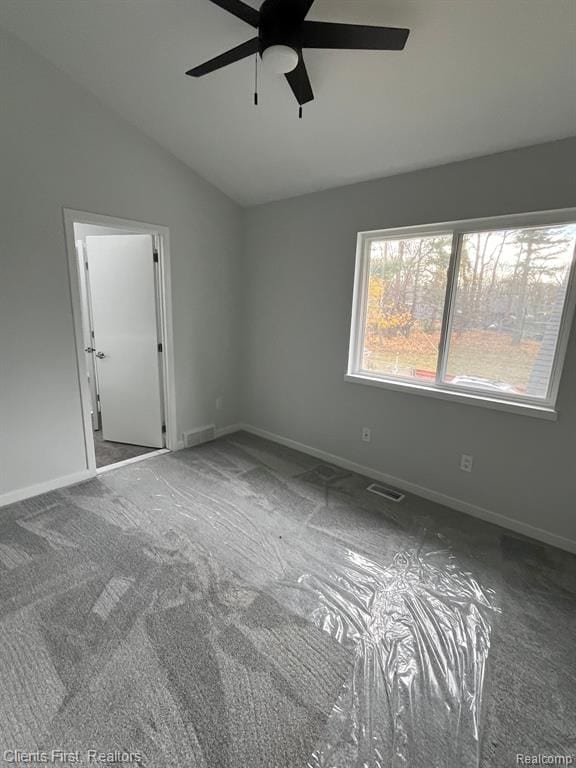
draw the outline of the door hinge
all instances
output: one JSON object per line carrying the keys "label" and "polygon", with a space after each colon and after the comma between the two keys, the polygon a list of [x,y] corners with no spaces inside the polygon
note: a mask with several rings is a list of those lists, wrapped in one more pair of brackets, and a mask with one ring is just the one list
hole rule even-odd
{"label": "door hinge", "polygon": [[163,345],[162,343],[158,343],[158,352],[163,352]]}
{"label": "door hinge", "polygon": [[159,259],[159,255],[157,250],[154,250],[153,255],[153,259],[154,263],[158,263]]}
{"label": "door hinge", "polygon": [[166,434],[166,426],[164,423],[162,426],[162,434]]}
{"label": "door hinge", "polygon": [[85,267],[87,271],[89,268],[88,261],[83,262],[85,263]]}

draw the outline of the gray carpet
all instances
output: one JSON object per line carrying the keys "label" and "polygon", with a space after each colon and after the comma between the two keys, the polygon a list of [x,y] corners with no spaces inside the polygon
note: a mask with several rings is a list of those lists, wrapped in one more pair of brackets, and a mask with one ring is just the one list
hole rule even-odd
{"label": "gray carpet", "polygon": [[[576,558],[412,496],[395,505],[365,491],[367,480],[241,432],[210,444],[131,465],[74,487],[0,509],[0,766],[4,751],[68,749],[88,764],[87,750],[139,752],[141,765],[156,768],[466,768],[516,766],[516,754],[571,754],[575,752],[576,674],[574,647],[576,624]],[[127,765],[118,754],[105,764]]]}
{"label": "gray carpet", "polygon": [[97,469],[106,466],[155,451],[158,449],[143,446],[107,441],[103,439],[101,430],[94,432],[94,441]]}

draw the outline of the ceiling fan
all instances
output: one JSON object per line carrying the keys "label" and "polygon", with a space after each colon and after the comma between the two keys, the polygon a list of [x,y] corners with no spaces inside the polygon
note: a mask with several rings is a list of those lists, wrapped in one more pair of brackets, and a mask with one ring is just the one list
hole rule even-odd
{"label": "ceiling fan", "polygon": [[[210,0],[215,4],[258,30],[258,36],[187,72],[189,76],[200,77],[252,55],[259,54],[265,66],[277,74],[284,74],[300,106],[300,117],[303,105],[315,99],[303,56],[303,49],[396,50],[403,50],[410,33],[409,29],[329,23],[304,20],[315,0],[264,0],[259,11],[240,0]],[[256,93],[254,103],[258,103]]]}

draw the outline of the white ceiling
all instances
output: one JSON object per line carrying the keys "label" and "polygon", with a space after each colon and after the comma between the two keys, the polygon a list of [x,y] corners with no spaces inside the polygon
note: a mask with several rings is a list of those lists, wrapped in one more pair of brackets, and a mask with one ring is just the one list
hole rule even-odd
{"label": "white ceiling", "polygon": [[0,0],[0,24],[29,44],[161,145],[242,204],[251,204],[576,134],[576,0],[316,0],[309,19],[408,27],[413,30],[404,53],[309,51],[305,55],[316,96],[300,122],[293,97],[285,81],[262,73],[260,108],[252,106],[254,59],[247,60],[197,81],[183,75],[187,69],[254,36],[252,29],[206,0]]}

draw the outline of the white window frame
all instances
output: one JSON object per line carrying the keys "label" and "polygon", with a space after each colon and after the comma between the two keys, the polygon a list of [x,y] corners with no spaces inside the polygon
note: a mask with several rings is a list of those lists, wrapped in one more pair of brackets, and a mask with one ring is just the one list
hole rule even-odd
{"label": "white window frame", "polygon": [[[576,303],[576,258],[572,262],[553,364],[546,398],[516,397],[512,394],[500,393],[496,396],[479,389],[452,386],[443,381],[448,358],[448,349],[455,302],[462,238],[465,234],[507,229],[576,224],[576,208],[510,215],[364,232],[358,233],[348,365],[345,381],[475,405],[552,420],[557,418],[556,404]],[[427,383],[401,377],[381,375],[362,369],[364,331],[366,319],[370,245],[373,241],[420,237],[440,234],[451,235],[453,239],[444,306],[436,382]]]}

